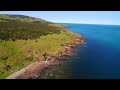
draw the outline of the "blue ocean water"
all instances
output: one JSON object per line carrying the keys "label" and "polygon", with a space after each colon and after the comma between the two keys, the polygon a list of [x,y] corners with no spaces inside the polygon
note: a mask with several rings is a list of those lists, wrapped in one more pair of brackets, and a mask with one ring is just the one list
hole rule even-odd
{"label": "blue ocean water", "polygon": [[[77,53],[75,56],[71,57],[69,61],[66,64],[59,67],[55,70],[52,70],[51,74],[52,73],[56,76],[63,78],[78,79],[120,79],[120,26],[116,25],[104,25],[86,24],[67,24],[68,27],[67,28],[72,31],[80,34],[84,36],[85,38],[84,43],[85,41],[85,44],[77,47]],[[62,73],[62,74],[60,73],[61,71]]]}

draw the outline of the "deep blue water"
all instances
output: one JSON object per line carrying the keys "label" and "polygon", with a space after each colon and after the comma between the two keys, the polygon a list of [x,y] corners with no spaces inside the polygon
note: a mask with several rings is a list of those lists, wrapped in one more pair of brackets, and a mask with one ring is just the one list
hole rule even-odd
{"label": "deep blue water", "polygon": [[[83,24],[66,24],[68,25],[68,29],[74,32],[78,33],[82,35],[86,38],[84,42],[85,42],[85,44],[77,47],[77,54],[74,56],[70,58],[70,59],[66,64],[59,67],[55,70],[52,70],[53,75],[56,76],[63,78],[78,79],[120,79],[120,26],[114,25],[101,25]],[[62,73],[62,74],[60,73],[61,71]]]}

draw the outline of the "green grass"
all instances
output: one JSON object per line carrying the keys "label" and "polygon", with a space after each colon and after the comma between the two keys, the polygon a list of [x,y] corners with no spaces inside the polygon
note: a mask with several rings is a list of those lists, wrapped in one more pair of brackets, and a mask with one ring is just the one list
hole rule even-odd
{"label": "green grass", "polygon": [[[7,17],[6,15],[0,15],[1,19],[0,17],[0,39],[3,40],[7,40],[5,41],[11,40],[15,41],[16,40],[23,39],[21,40],[32,39],[36,39],[40,37],[40,36],[44,36],[48,34],[59,34],[61,30],[61,25],[56,24],[49,22],[41,20],[37,21],[36,22],[36,18],[31,18],[27,16],[11,16]],[[28,22],[26,21],[27,19],[28,21]]]}
{"label": "green grass", "polygon": [[58,53],[64,49],[63,44],[71,42],[74,37],[76,34],[70,31],[64,29],[61,24],[57,24],[40,19],[28,16],[20,15],[14,15],[0,14],[0,78],[5,78],[9,75],[25,67],[31,63],[39,60],[39,61],[44,59],[43,55],[45,52],[49,53],[53,55],[57,55]]}
{"label": "green grass", "polygon": [[10,19],[10,17],[6,15],[2,15],[1,13],[0,18]]}
{"label": "green grass", "polygon": [[14,15],[4,14],[0,14],[0,19],[4,19],[15,20],[19,20],[23,22],[31,22],[38,21],[47,22],[45,20],[41,19],[28,16],[20,15]]}
{"label": "green grass", "polygon": [[[59,34],[53,34],[51,35],[49,34],[45,36],[40,36],[42,37],[33,40],[29,39],[30,40],[18,40],[14,42],[12,41],[4,41],[0,42],[0,78],[4,78],[11,74],[12,73],[19,70],[24,67],[31,63],[31,62],[35,62],[36,61],[41,59],[39,58],[43,58],[43,53],[47,52],[52,54],[56,54],[63,49],[64,49],[64,47],[60,45],[66,43],[66,42],[70,42],[73,37],[76,34],[72,32],[65,30],[67,31],[61,31],[61,33]],[[10,66],[11,68],[7,70],[7,66]],[[37,43],[36,41],[37,39]]]}
{"label": "green grass", "polygon": [[49,24],[47,25],[52,26],[60,28],[62,26],[60,24],[56,24],[52,23],[54,24]]}

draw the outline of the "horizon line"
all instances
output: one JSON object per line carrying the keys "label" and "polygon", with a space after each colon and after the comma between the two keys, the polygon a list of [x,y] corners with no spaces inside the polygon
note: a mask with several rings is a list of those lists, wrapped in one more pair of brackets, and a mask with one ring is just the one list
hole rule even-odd
{"label": "horizon line", "polygon": [[96,23],[98,24],[92,23],[83,23],[71,22],[52,22],[55,23],[60,23],[73,24],[88,24],[101,25],[120,25],[120,24],[100,24]]}
{"label": "horizon line", "polygon": [[[57,23],[64,23],[68,24],[66,23],[71,24],[86,24],[99,25],[114,25],[119,26],[120,24],[106,24],[102,23],[104,24],[99,23],[95,24],[97,23],[86,23],[74,22],[61,22],[51,21],[40,17],[30,16],[32,15],[19,14],[6,14],[9,15],[23,15],[32,17],[42,19],[50,22]],[[0,14],[1,15],[6,15],[4,14]]]}

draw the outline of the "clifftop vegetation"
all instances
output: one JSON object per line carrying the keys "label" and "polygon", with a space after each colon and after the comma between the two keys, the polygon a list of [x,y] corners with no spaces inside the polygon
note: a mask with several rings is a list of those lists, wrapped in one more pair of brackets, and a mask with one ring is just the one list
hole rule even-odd
{"label": "clifftop vegetation", "polygon": [[0,39],[3,40],[12,40],[14,41],[18,39],[26,40],[29,39],[35,39],[48,34],[59,34],[61,29],[60,25],[56,24],[54,24],[51,22],[46,21],[41,19],[31,17],[22,15],[6,15],[2,14],[4,15],[0,15]]}

